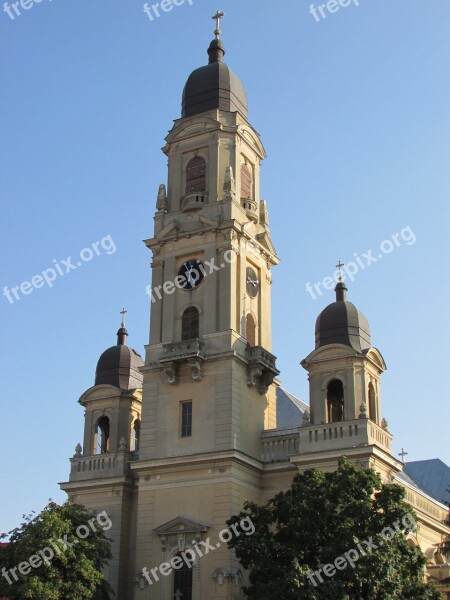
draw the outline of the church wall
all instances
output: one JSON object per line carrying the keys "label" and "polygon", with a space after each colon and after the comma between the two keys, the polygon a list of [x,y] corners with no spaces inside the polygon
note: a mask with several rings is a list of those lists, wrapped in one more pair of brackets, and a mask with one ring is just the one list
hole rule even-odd
{"label": "church wall", "polygon": [[[150,466],[135,465],[140,477],[139,494],[139,506],[137,528],[137,558],[136,571],[146,566],[150,570],[168,559],[177,549],[175,540],[164,542],[153,530],[171,521],[174,517],[181,516],[203,523],[209,528],[203,536],[204,541],[208,536],[213,545],[219,543],[220,547],[202,557],[194,569],[194,582],[197,581],[202,598],[229,598],[227,584],[217,585],[212,578],[213,573],[219,568],[239,567],[234,555],[227,548],[226,543],[220,542],[219,534],[226,526],[226,522],[231,515],[240,511],[245,499],[260,501],[260,471],[253,467],[240,465],[234,458],[224,459],[219,462],[213,457],[206,458],[198,464],[190,463],[188,457],[185,464],[181,466],[175,462],[172,466],[162,464]],[[168,600],[172,598],[173,575],[169,575],[135,593],[135,598],[163,598]],[[190,536],[186,534],[186,546],[192,541]]]}

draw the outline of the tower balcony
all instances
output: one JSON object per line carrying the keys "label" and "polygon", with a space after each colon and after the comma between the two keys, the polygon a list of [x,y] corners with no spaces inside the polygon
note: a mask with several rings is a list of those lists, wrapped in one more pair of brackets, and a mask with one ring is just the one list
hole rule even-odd
{"label": "tower balcony", "polygon": [[300,427],[300,454],[301,454],[354,447],[374,445],[380,447],[391,455],[392,451],[392,435],[386,430],[367,418],[363,419],[316,425],[308,425]]}
{"label": "tower balcony", "polygon": [[137,458],[130,453],[125,451],[112,454],[100,454],[92,456],[75,456],[70,459],[71,465],[70,482],[84,481],[94,479],[125,477],[131,477],[130,462]]}
{"label": "tower balcony", "polygon": [[247,346],[246,351],[246,357],[248,362],[247,373],[247,383],[249,387],[257,387],[261,394],[266,393],[269,387],[273,382],[274,378],[280,373],[276,367],[276,357],[262,347],[260,346]]}
{"label": "tower balcony", "polygon": [[259,221],[258,220],[257,207],[257,203],[253,199],[247,198],[241,198],[241,205],[244,209],[246,211],[247,217],[255,222]]}
{"label": "tower balcony", "polygon": [[182,364],[188,364],[191,369],[192,377],[194,381],[200,381],[203,375],[201,367],[205,359],[204,352],[204,342],[198,339],[196,339],[179,342],[163,344],[163,357],[158,361],[165,366],[165,370],[169,384],[174,384],[178,383],[178,377],[179,369]]}
{"label": "tower balcony", "polygon": [[292,429],[277,429],[264,431],[261,440],[262,462],[267,463],[288,461],[294,456],[300,456],[318,452],[339,451],[360,447],[374,446],[381,447],[387,454],[392,454],[392,435],[387,431],[368,419],[361,419],[328,424],[312,425],[308,424]]}
{"label": "tower balcony", "polygon": [[188,211],[201,209],[208,201],[208,195],[204,192],[192,192],[185,195],[182,200],[181,205],[182,211]]}

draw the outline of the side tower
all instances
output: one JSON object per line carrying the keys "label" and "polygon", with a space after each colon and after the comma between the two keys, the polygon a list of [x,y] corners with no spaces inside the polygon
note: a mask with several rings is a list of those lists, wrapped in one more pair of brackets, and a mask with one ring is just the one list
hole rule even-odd
{"label": "side tower", "polygon": [[310,420],[305,422],[300,429],[300,453],[293,461],[298,467],[307,468],[320,461],[325,466],[335,467],[339,458],[344,453],[364,467],[373,467],[387,479],[402,468],[401,463],[392,455],[392,436],[387,429],[387,421],[381,417],[380,390],[380,378],[386,367],[382,354],[371,345],[370,329],[367,319],[347,298],[347,287],[341,279],[335,288],[336,300],[322,311],[316,321],[315,336],[315,350],[300,363],[309,372],[310,394]]}
{"label": "side tower", "polygon": [[134,543],[137,488],[133,480],[130,464],[136,459],[139,448],[142,395],[142,376],[139,370],[144,363],[138,353],[127,346],[128,333],[123,320],[117,335],[117,345],[111,347],[102,354],[97,365],[94,386],[90,388],[80,397],[79,402],[85,409],[84,446],[78,444],[71,462],[70,481],[60,485],[70,499],[95,513],[106,511],[112,523],[111,529],[107,533],[112,540],[112,551],[113,557],[105,571],[105,577],[114,589],[117,598],[124,599],[130,597],[133,577],[132,550]]}
{"label": "side tower", "polygon": [[260,198],[260,164],[266,155],[258,134],[249,123],[245,87],[223,61],[225,50],[218,25],[208,51],[209,63],[190,74],[183,92],[182,118],[176,120],[163,149],[168,158],[168,186],[160,185],[154,222],[154,236],[145,243],[153,253],[150,330],[143,374],[143,413],[139,460],[132,468],[139,481],[136,571],[154,568],[206,538],[221,546],[196,561],[192,569],[179,570],[147,579],[138,576],[135,598],[198,600],[207,598],[224,599],[240,597],[240,566],[218,537],[228,518],[241,508],[245,498],[259,500],[261,472],[261,431],[276,424],[274,378],[278,373],[271,350],[271,270],[278,261],[270,236],[266,202]]}

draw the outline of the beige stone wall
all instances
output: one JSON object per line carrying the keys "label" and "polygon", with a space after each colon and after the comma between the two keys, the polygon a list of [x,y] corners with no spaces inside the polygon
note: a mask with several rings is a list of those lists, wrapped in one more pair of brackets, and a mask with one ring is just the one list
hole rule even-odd
{"label": "beige stone wall", "polygon": [[[177,516],[183,516],[206,525],[206,531],[202,535],[203,540],[210,538],[211,544],[220,546],[199,559],[194,569],[194,599],[205,598],[229,599],[230,587],[227,583],[220,585],[213,580],[213,573],[220,568],[239,567],[234,555],[219,538],[219,534],[225,527],[230,516],[240,511],[245,499],[260,500],[260,471],[252,465],[244,463],[245,457],[236,453],[233,457],[224,453],[222,457],[217,455],[197,457],[194,463],[191,457],[186,457],[181,465],[175,458],[170,465],[168,461],[152,461],[136,464],[134,468],[139,475],[139,500],[137,550],[138,561],[136,567],[142,569],[145,565],[150,570],[171,558],[178,549],[176,540],[170,538],[165,544],[153,530],[169,522]],[[171,599],[173,592],[173,575],[169,575],[135,593],[135,598],[157,599],[164,598]],[[192,546],[192,536],[186,535],[186,546]]]}

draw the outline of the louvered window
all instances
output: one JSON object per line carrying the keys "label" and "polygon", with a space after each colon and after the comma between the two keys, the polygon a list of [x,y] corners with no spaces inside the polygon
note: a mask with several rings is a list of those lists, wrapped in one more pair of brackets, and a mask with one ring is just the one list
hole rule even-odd
{"label": "louvered window", "polygon": [[196,192],[205,191],[206,187],[206,161],[201,157],[197,156],[189,161],[186,170],[186,181],[185,192],[186,194]]}

